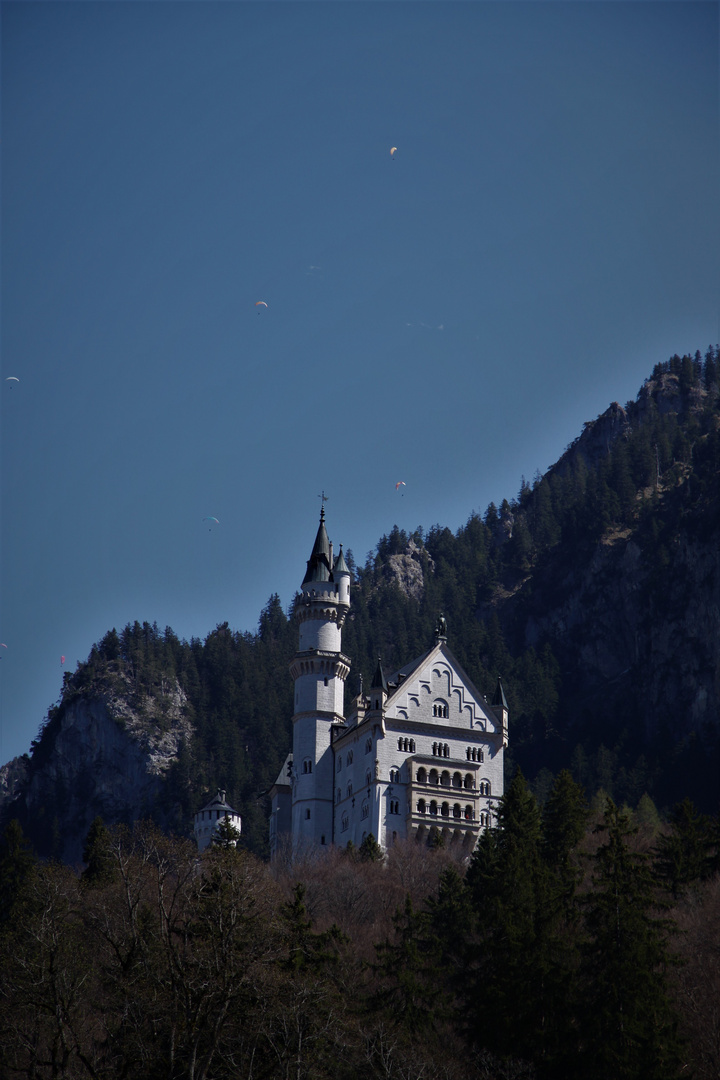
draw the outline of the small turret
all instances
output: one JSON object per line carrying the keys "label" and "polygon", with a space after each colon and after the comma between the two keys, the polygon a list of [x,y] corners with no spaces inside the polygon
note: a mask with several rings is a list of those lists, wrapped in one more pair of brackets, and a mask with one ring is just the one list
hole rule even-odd
{"label": "small turret", "polygon": [[378,662],[372,685],[370,692],[371,708],[377,711],[383,711],[388,695],[388,685],[382,667],[381,658],[378,656]]}
{"label": "small turret", "polygon": [[200,852],[204,851],[213,841],[220,826],[223,822],[227,822],[239,836],[241,831],[241,815],[227,803],[225,790],[219,789],[216,796],[199,811],[195,814],[194,825],[194,835]]}
{"label": "small turret", "polygon": [[505,748],[508,744],[508,727],[509,711],[500,675],[498,677],[496,688],[491,705],[493,711],[500,722],[502,727],[502,743]]}
{"label": "small turret", "polygon": [[338,598],[340,603],[349,606],[350,602],[350,572],[343,555],[342,544],[333,568],[332,577],[338,588]]}

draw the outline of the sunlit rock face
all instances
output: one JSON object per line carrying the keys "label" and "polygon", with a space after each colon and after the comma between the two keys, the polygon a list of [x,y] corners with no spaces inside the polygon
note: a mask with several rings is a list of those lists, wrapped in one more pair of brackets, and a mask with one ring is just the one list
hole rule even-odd
{"label": "sunlit rock face", "polygon": [[423,557],[427,563],[430,573],[434,568],[433,560],[410,538],[405,553],[390,555],[383,565],[383,578],[386,583],[395,585],[407,596],[416,600],[421,599],[425,586],[423,567]]}
{"label": "sunlit rock face", "polygon": [[127,822],[151,817],[162,820],[161,795],[165,773],[177,757],[181,742],[191,740],[192,730],[185,696],[176,683],[157,697],[144,699],[139,707],[131,708],[121,686],[98,694],[79,696],[64,706],[58,718],[53,738],[41,764],[34,769],[24,796],[23,816],[37,828],[38,818],[45,819],[45,828],[61,832],[52,841],[53,854],[70,863],[81,861],[83,840],[94,818],[99,815],[108,823]]}

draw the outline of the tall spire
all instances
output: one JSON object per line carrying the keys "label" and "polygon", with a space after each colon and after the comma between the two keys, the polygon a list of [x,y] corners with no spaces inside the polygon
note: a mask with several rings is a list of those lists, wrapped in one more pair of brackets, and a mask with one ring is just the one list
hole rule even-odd
{"label": "tall spire", "polygon": [[309,581],[329,581],[332,569],[330,562],[330,545],[325,526],[324,501],[321,506],[320,522],[311,556],[307,563],[307,569],[303,584]]}

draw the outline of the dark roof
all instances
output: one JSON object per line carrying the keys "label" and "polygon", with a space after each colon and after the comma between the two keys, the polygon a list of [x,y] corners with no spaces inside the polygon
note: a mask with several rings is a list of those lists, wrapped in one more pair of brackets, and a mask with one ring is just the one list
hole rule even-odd
{"label": "dark roof", "polygon": [[202,808],[204,810],[214,809],[223,810],[232,814],[239,814],[236,810],[232,808],[225,798],[225,791],[219,789],[215,797]]}
{"label": "dark roof", "polygon": [[311,556],[307,563],[307,570],[302,584],[312,581],[329,581],[332,577],[330,562],[330,547],[324,521],[324,505],[321,509],[320,523]]}
{"label": "dark roof", "polygon": [[378,657],[378,662],[371,689],[371,691],[375,689],[382,689],[387,695],[388,691],[388,685],[384,675],[380,657]]}
{"label": "dark roof", "polygon": [[492,701],[492,706],[501,706],[507,710],[508,706],[502,685],[501,677],[498,676],[497,686]]}
{"label": "dark roof", "polygon": [[349,573],[349,569],[345,561],[341,544],[340,551],[335,561],[335,564],[333,570],[334,574],[343,573]]}

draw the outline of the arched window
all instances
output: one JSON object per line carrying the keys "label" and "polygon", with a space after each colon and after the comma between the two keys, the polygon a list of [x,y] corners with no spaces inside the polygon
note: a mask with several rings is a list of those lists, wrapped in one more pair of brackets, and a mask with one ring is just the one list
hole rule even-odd
{"label": "arched window", "polygon": [[312,760],[308,758],[303,760],[303,773],[307,774],[312,773]]}
{"label": "arched window", "polygon": [[353,793],[353,789],[352,782],[348,782],[347,786],[346,797],[351,797]]}
{"label": "arched window", "polygon": [[437,816],[437,803],[434,799],[430,803],[429,811],[432,816]]}
{"label": "arched window", "polygon": [[465,789],[469,790],[473,788],[473,777],[471,773],[467,773],[465,777],[464,784]]}
{"label": "arched window", "polygon": [[369,805],[366,799],[363,803],[361,809],[361,819],[366,819],[369,814]]}
{"label": "arched window", "polygon": [[421,814],[425,814],[426,808],[425,800],[421,798],[418,800],[417,807],[417,811]]}
{"label": "arched window", "polygon": [[441,813],[443,817],[449,817],[449,804],[446,802],[442,802]]}
{"label": "arched window", "polygon": [[450,775],[447,770],[443,770],[440,778],[440,782],[441,786],[448,787],[450,786]]}
{"label": "arched window", "polygon": [[368,768],[366,771],[365,778],[366,786],[370,786],[372,779],[371,774],[371,770]]}
{"label": "arched window", "polygon": [[371,752],[372,750],[372,739],[371,737],[366,740],[365,749],[366,754]]}
{"label": "arched window", "polygon": [[454,772],[452,780],[452,786],[455,788],[462,788],[462,775],[458,772]]}
{"label": "arched window", "polygon": [[399,814],[399,800],[390,800],[390,813],[395,815]]}
{"label": "arched window", "polygon": [[347,815],[343,815],[341,822],[341,831],[346,831],[349,826],[349,819]]}
{"label": "arched window", "polygon": [[453,817],[457,819],[461,818],[462,814],[461,808],[460,804],[457,803],[453,805]]}
{"label": "arched window", "polygon": [[337,761],[337,768],[338,772],[341,771],[343,766],[342,755],[339,755]]}
{"label": "arched window", "polygon": [[354,755],[354,751],[350,750],[347,754],[347,763],[348,765],[352,764]]}
{"label": "arched window", "polygon": [[305,812],[305,818],[309,820],[311,817],[311,813],[310,809],[306,809]]}
{"label": "arched window", "polygon": [[390,783],[400,783],[400,770],[395,768],[390,770]]}
{"label": "arched window", "polygon": [[425,767],[419,767],[417,774],[417,782],[423,784],[427,783],[427,773]]}
{"label": "arched window", "polygon": [[401,751],[403,750],[403,742],[402,738],[398,738],[398,750]]}
{"label": "arched window", "polygon": [[432,785],[438,785],[438,771],[435,769],[431,769],[429,775],[429,783]]}
{"label": "arched window", "polygon": [[416,747],[415,740],[413,739],[411,740],[410,741],[410,751],[411,753],[415,753]]}
{"label": "arched window", "polygon": [[437,756],[437,744],[438,743],[434,742],[432,748],[432,752],[433,756]]}
{"label": "arched window", "polygon": [[465,808],[465,819],[469,821],[473,819],[473,810],[472,806],[468,805]]}

